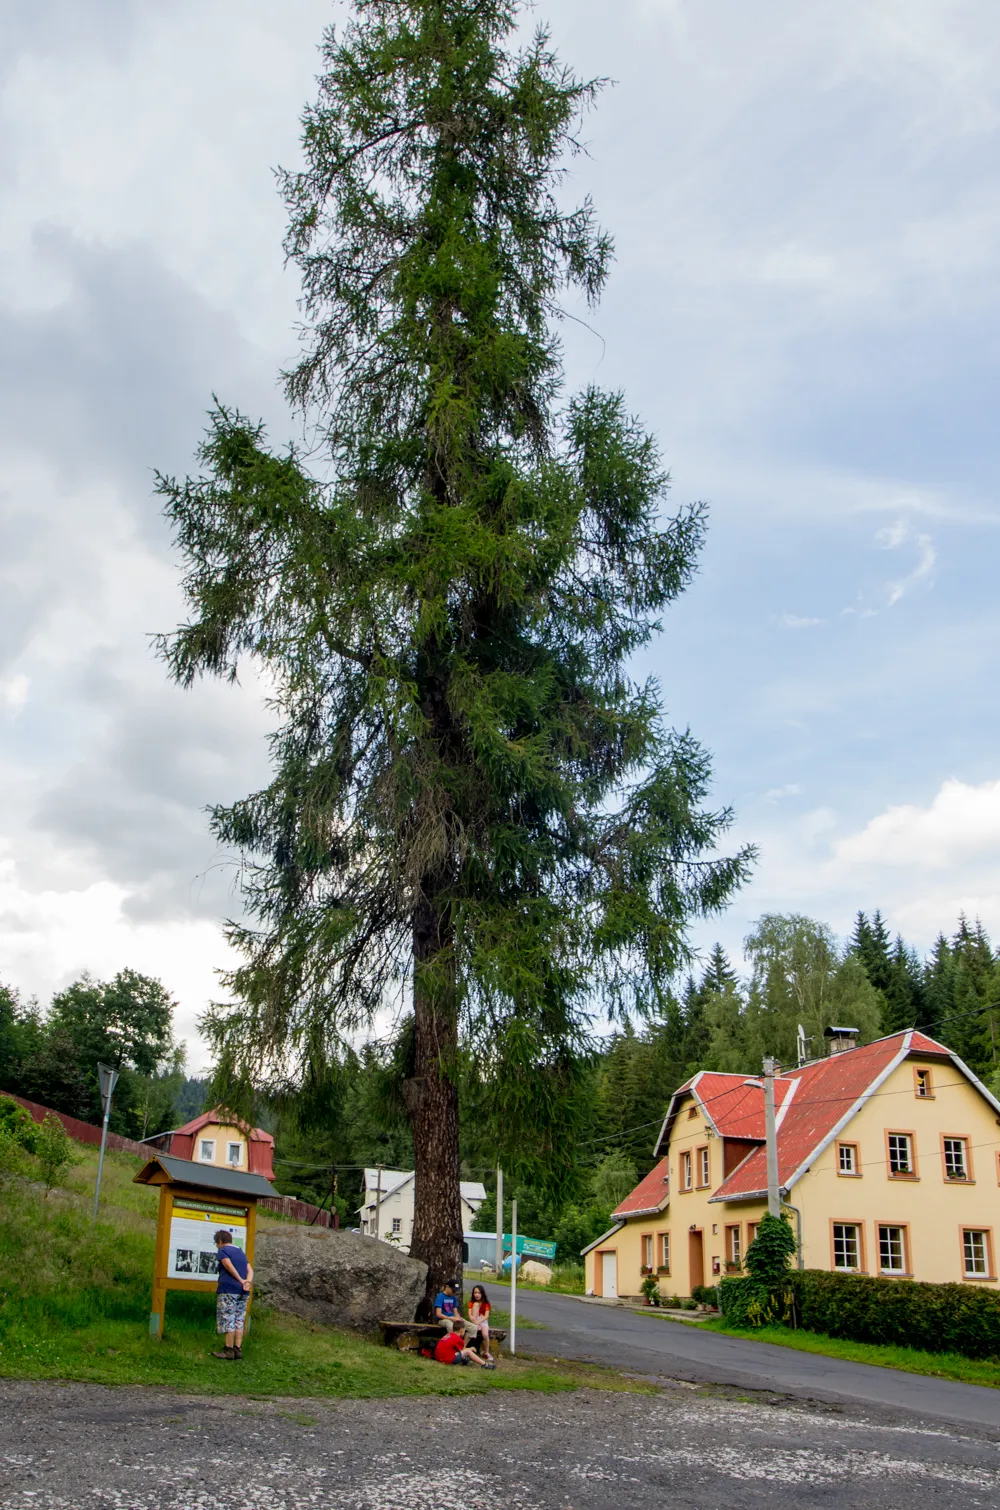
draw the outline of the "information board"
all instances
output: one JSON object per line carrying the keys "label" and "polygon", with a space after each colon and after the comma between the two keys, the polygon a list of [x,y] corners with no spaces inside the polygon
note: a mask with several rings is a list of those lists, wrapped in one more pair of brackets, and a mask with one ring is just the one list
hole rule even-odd
{"label": "information board", "polygon": [[[552,1260],[556,1257],[556,1242],[530,1238],[519,1234],[517,1240],[517,1254],[523,1258],[536,1257]],[[510,1234],[504,1234],[503,1239],[504,1251],[510,1253],[512,1239]]]}
{"label": "information board", "polygon": [[219,1228],[231,1231],[233,1245],[246,1252],[248,1215],[246,1207],[232,1207],[223,1204],[202,1202],[182,1196],[176,1199],[171,1214],[167,1279],[203,1280],[207,1285],[215,1286],[218,1274],[218,1262],[214,1234]]}

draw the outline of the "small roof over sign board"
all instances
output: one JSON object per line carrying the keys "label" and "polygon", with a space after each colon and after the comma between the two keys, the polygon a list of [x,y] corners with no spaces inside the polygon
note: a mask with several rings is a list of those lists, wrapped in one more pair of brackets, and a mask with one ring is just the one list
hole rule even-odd
{"label": "small roof over sign board", "polygon": [[161,1185],[175,1184],[233,1196],[274,1197],[277,1193],[272,1185],[263,1176],[177,1158],[164,1154],[159,1154],[145,1165],[134,1177],[134,1183]]}

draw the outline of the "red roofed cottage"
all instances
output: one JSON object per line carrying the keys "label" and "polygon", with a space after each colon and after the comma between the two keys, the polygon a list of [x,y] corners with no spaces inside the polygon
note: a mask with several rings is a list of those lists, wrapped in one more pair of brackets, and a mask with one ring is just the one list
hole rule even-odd
{"label": "red roofed cottage", "polygon": [[[854,1048],[835,1038],[830,1057],[779,1073],[775,1082],[779,1180],[783,1203],[800,1233],[802,1267],[997,1287],[996,1241],[1000,1239],[1000,1104],[954,1053],[915,1029]],[[689,1296],[696,1287],[742,1271],[743,1257],[767,1206],[764,1100],[762,1085],[747,1076],[703,1071],[674,1092],[654,1151],[659,1162],[612,1214],[614,1227],[585,1252],[588,1292],[601,1296],[638,1296],[644,1275],[656,1275],[663,1294]]]}
{"label": "red roofed cottage", "polygon": [[239,1124],[232,1114],[220,1108],[215,1108],[193,1119],[180,1128],[143,1140],[152,1148],[195,1162],[262,1175],[266,1180],[273,1180],[274,1137],[262,1129]]}

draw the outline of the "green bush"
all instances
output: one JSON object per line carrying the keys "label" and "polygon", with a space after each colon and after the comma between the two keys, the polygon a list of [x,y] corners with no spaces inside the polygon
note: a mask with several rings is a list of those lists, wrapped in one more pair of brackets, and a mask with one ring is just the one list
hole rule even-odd
{"label": "green bush", "polygon": [[784,1284],[770,1289],[751,1276],[737,1278],[729,1277],[722,1279],[717,1289],[719,1309],[724,1320],[732,1326],[752,1328],[778,1324],[790,1324],[794,1319],[794,1292],[791,1286],[793,1275],[785,1275]]}
{"label": "green bush", "polygon": [[[805,1329],[853,1341],[898,1345],[935,1352],[955,1352],[974,1359],[1000,1359],[1000,1295],[976,1286],[957,1283],[939,1284],[806,1270],[789,1275],[798,1324]],[[722,1314],[735,1325],[744,1324],[734,1319],[740,1303],[734,1296]],[[723,1288],[744,1282],[726,1280]]]}
{"label": "green bush", "polygon": [[60,1120],[53,1112],[47,1112],[42,1123],[36,1130],[35,1151],[41,1170],[47,1193],[68,1167],[77,1161],[72,1141],[66,1133]]}
{"label": "green bush", "polygon": [[723,1278],[717,1288],[719,1308],[724,1318],[733,1326],[752,1327],[787,1323],[793,1320],[793,1293],[789,1286],[792,1277],[788,1266],[796,1248],[796,1241],[787,1217],[762,1216],[757,1236],[747,1249],[745,1260],[748,1275],[741,1278],[731,1277]]}
{"label": "green bush", "polygon": [[0,1130],[8,1135],[15,1143],[28,1152],[35,1152],[37,1136],[36,1125],[27,1111],[10,1097],[0,1093]]}
{"label": "green bush", "polygon": [[717,1286],[698,1285],[692,1288],[692,1299],[698,1303],[711,1306],[717,1305]]}

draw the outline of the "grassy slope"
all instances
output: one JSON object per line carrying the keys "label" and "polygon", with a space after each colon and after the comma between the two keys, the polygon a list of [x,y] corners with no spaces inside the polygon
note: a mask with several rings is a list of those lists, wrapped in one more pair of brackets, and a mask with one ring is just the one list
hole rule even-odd
{"label": "grassy slope", "polygon": [[15,1185],[0,1192],[0,1376],[88,1380],[108,1384],[170,1385],[185,1392],[293,1396],[385,1396],[409,1394],[461,1394],[498,1388],[559,1391],[587,1384],[603,1388],[635,1388],[614,1373],[581,1365],[542,1365],[505,1359],[496,1373],[451,1368],[376,1345],[357,1336],[256,1309],[242,1364],[215,1362],[214,1295],[169,1294],[165,1340],[158,1342],[147,1335],[157,1192],[130,1183],[141,1161],[113,1153],[106,1157],[100,1220],[94,1224],[89,1213],[97,1156],[88,1150],[60,1188],[44,1200],[37,1190]]}
{"label": "grassy slope", "polygon": [[749,1330],[727,1326],[721,1319],[702,1323],[704,1329],[786,1347],[805,1352],[996,1388],[1000,1388],[1000,1363],[969,1359],[954,1353],[933,1353],[904,1347],[848,1341],[806,1331],[774,1327]]}

